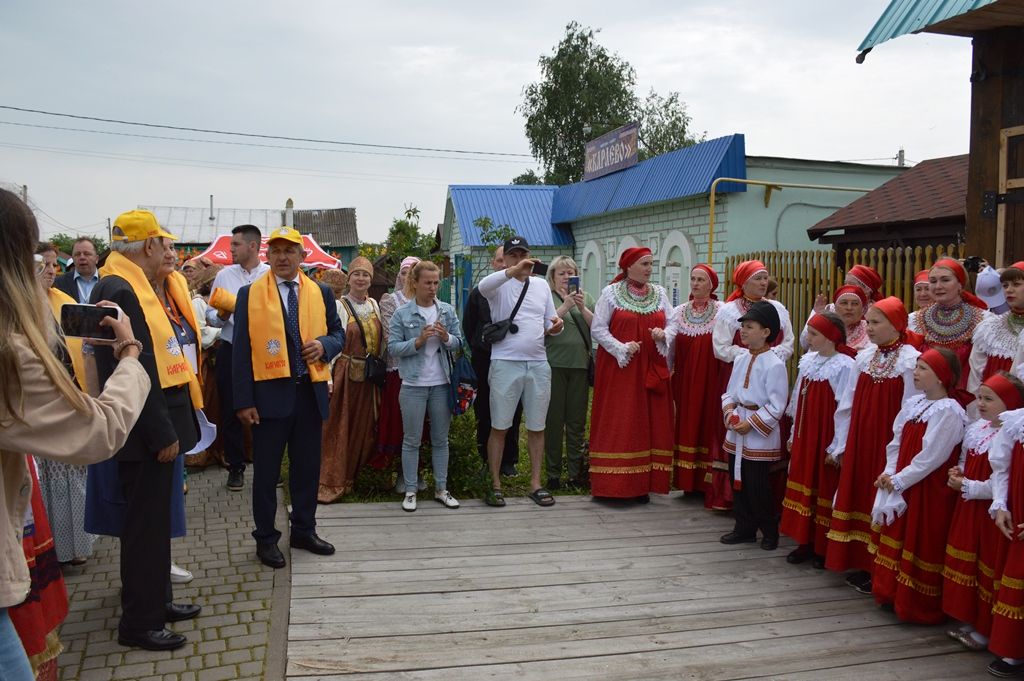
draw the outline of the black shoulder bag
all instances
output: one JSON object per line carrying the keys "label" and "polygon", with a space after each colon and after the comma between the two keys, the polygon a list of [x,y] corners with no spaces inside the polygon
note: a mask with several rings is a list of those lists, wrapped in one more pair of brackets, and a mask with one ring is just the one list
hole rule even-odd
{"label": "black shoulder bag", "polygon": [[[387,365],[385,361],[379,357],[369,353],[364,329],[357,313],[349,300],[345,298],[345,302],[357,324],[364,347],[368,351],[364,358],[350,357],[349,379],[359,382],[364,381],[373,383],[379,387],[383,387],[386,381]],[[358,371],[358,364],[363,364],[363,372]],[[361,374],[361,379],[353,377]]]}
{"label": "black shoulder bag", "polygon": [[484,326],[481,333],[482,341],[485,346],[490,346],[504,339],[509,332],[514,334],[518,332],[518,328],[513,321],[523,302],[529,286],[530,280],[528,277],[525,282],[522,290],[509,318],[505,320],[490,323]]}

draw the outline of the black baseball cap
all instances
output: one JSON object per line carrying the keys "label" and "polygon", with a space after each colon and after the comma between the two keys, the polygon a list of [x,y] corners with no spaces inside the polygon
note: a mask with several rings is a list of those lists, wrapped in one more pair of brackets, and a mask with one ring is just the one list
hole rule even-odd
{"label": "black baseball cap", "polygon": [[507,254],[514,250],[523,250],[528,252],[530,249],[528,242],[525,238],[519,236],[515,236],[505,241],[503,248],[503,252]]}
{"label": "black baseball cap", "polygon": [[737,321],[753,321],[768,329],[770,333],[767,339],[767,343],[772,343],[779,334],[781,325],[779,314],[774,305],[768,302],[763,301],[759,301],[752,304],[748,311]]}

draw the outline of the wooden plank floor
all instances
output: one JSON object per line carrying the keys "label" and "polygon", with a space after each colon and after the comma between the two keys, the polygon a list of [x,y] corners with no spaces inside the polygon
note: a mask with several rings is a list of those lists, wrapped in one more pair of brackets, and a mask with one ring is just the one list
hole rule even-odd
{"label": "wooden plank floor", "polygon": [[451,512],[427,497],[414,515],[402,512],[398,503],[320,506],[317,531],[339,548],[331,558],[293,552],[287,676],[308,681],[339,678],[353,680],[626,679],[955,679],[984,678],[989,655],[967,652],[945,636],[943,627],[905,626],[845,585],[842,576],[784,562],[791,544],[769,553],[752,544],[728,548],[717,537],[731,528],[731,519],[704,511],[699,498],[654,497],[648,506],[596,503],[588,497],[559,497],[555,507],[543,510],[526,499],[510,499],[506,509],[492,509],[474,500]]}

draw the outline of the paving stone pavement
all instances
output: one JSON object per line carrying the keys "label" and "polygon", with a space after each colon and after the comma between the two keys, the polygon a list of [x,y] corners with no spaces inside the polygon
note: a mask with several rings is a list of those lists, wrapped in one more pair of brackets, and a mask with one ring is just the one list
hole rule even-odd
{"label": "paving stone pavement", "polygon": [[[116,633],[120,613],[119,542],[111,537],[99,537],[92,557],[81,567],[66,566],[64,573],[71,610],[59,632],[66,651],[59,657],[60,679],[90,681],[125,679],[152,681],[215,681],[223,679],[284,679],[290,592],[290,567],[277,571],[258,563],[251,533],[251,469],[246,471],[246,489],[241,492],[229,492],[225,487],[227,472],[213,467],[189,473],[186,503],[188,536],[172,540],[172,561],[193,572],[194,579],[189,585],[174,585],[175,600],[200,604],[204,610],[197,619],[167,625],[170,629],[188,636],[188,644],[172,652],[154,652],[118,645]],[[289,560],[286,512],[280,493],[277,526],[285,533],[279,546]]]}

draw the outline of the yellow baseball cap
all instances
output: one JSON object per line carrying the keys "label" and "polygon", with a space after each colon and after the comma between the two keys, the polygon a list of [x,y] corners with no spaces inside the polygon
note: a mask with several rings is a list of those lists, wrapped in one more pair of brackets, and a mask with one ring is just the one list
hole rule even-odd
{"label": "yellow baseball cap", "polygon": [[177,241],[178,237],[168,232],[161,227],[153,213],[147,210],[133,210],[120,214],[112,225],[119,229],[124,235],[114,235],[110,238],[117,241],[132,242],[142,241],[148,238],[162,237]]}
{"label": "yellow baseball cap", "polygon": [[269,234],[267,241],[268,244],[275,240],[285,240],[299,245],[304,246],[302,235],[294,228],[286,226],[283,226],[276,229]]}

